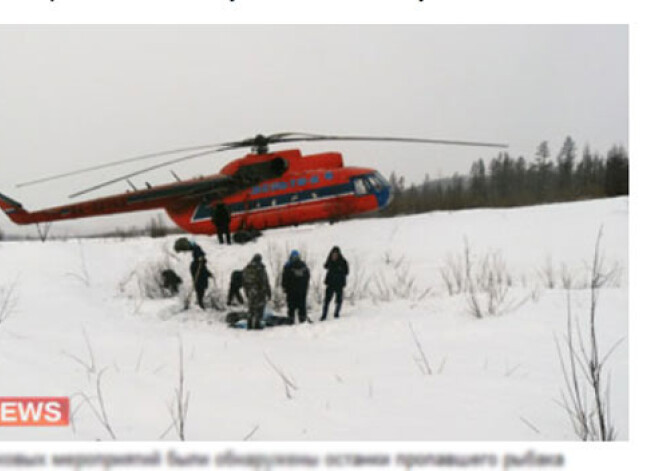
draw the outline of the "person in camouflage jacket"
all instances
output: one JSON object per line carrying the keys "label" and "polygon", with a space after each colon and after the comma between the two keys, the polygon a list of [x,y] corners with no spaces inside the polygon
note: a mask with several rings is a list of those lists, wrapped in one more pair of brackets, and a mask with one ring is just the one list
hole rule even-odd
{"label": "person in camouflage jacket", "polygon": [[243,269],[243,286],[248,302],[249,315],[248,322],[248,329],[260,329],[264,310],[267,300],[271,300],[271,290],[269,280],[260,254],[256,254],[247,266]]}

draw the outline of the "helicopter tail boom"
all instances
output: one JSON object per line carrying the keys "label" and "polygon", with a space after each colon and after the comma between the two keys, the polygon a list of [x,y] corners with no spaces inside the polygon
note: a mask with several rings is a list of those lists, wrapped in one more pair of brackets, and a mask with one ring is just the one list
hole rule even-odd
{"label": "helicopter tail boom", "polygon": [[30,224],[30,213],[25,210],[21,204],[10,198],[1,193],[0,194],[0,207],[5,213],[14,223],[19,224]]}
{"label": "helicopter tail boom", "polygon": [[163,200],[138,202],[131,204],[128,197],[123,195],[98,199],[74,204],[35,211],[27,211],[22,204],[0,193],[0,207],[13,223],[23,225],[86,217],[107,215],[126,212],[160,208],[164,207]]}

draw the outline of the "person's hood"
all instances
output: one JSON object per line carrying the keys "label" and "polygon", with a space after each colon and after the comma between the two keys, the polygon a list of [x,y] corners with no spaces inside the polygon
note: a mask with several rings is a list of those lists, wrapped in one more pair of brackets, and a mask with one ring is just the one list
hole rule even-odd
{"label": "person's hood", "polygon": [[326,261],[326,263],[331,262],[332,262],[332,253],[336,251],[338,255],[338,260],[336,261],[344,260],[344,258],[340,248],[338,246],[334,246],[328,254]]}

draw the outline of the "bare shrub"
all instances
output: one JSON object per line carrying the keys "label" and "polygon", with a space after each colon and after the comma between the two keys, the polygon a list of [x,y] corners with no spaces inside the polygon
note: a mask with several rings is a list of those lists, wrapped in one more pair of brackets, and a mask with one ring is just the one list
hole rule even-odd
{"label": "bare shrub", "polygon": [[282,278],[282,269],[288,258],[289,247],[288,244],[283,248],[269,241],[266,251],[267,251],[266,258],[268,262],[271,274],[270,278],[272,286],[271,287],[271,302],[275,311],[280,311],[286,304],[285,294],[281,286]]}
{"label": "bare shrub", "polygon": [[451,296],[464,292],[466,284],[465,276],[466,272],[463,262],[463,258],[459,255],[455,254],[450,254],[445,257],[445,261],[441,267],[441,276],[447,293]]}
{"label": "bare shrub", "polygon": [[391,253],[392,252],[388,250],[384,253],[383,258],[383,260],[386,266],[393,266],[397,268],[404,262],[405,258],[405,255],[395,256]]}
{"label": "bare shrub", "polygon": [[540,278],[543,282],[544,286],[549,289],[554,289],[557,285],[557,275],[556,271],[552,257],[548,255],[543,266],[538,270],[538,274]]}
{"label": "bare shrub", "polygon": [[363,286],[363,290],[370,288],[369,292],[374,302],[388,302],[394,299],[402,299],[419,300],[427,296],[431,290],[428,288],[421,292],[416,283],[416,278],[412,273],[410,269],[410,265],[404,256],[399,256],[391,259],[390,263],[386,264],[385,270],[379,272],[373,275]]}
{"label": "bare shrub", "polygon": [[113,440],[116,440],[116,436],[110,422],[105,405],[101,382],[102,377],[107,368],[103,368],[96,376],[96,396],[91,397],[84,393],[80,393],[84,401],[91,409],[94,415]]}
{"label": "bare shrub", "polygon": [[624,341],[624,337],[614,343],[606,353],[601,356],[596,330],[596,317],[600,290],[611,282],[612,278],[616,276],[617,268],[606,269],[601,246],[602,226],[598,233],[590,271],[590,286],[589,321],[586,329],[582,329],[578,323],[573,321],[570,292],[567,290],[567,331],[564,350],[556,339],[555,340],[564,380],[564,387],[560,404],[568,415],[575,433],[582,441],[613,441],[616,437],[616,430],[611,420],[610,407],[610,390],[611,378],[608,374],[607,385],[603,386],[603,373],[605,364],[617,347]]}
{"label": "bare shrub", "polygon": [[372,277],[374,290],[371,291],[373,301],[390,302],[393,298],[393,293],[391,284],[389,284],[382,273],[380,273]]}
{"label": "bare shrub", "polygon": [[0,324],[4,323],[16,310],[18,303],[17,284],[19,279],[17,279],[7,286],[0,286]]}
{"label": "bare shrub", "polygon": [[179,357],[178,384],[175,390],[175,397],[170,407],[170,412],[173,422],[173,426],[176,431],[178,437],[181,441],[185,441],[185,431],[190,395],[190,391],[185,390],[184,379],[185,381],[183,358],[183,344],[181,339],[179,337]]}
{"label": "bare shrub", "polygon": [[325,284],[324,283],[324,273],[319,271],[316,275],[312,274],[310,278],[310,290],[312,295],[311,300],[318,305],[322,304],[324,297]]}
{"label": "bare shrub", "polygon": [[540,300],[542,293],[542,289],[540,285],[535,285],[530,291],[529,297],[534,303],[538,303]]}
{"label": "bare shrub", "polygon": [[163,219],[162,215],[159,214],[157,217],[151,218],[148,224],[146,229],[146,233],[152,238],[157,238],[164,237],[168,234],[168,230]]}
{"label": "bare shrub", "polygon": [[562,288],[566,290],[570,290],[574,285],[574,276],[565,263],[561,263],[561,276]]}
{"label": "bare shrub", "polygon": [[[433,375],[434,373],[425,351],[413,328],[412,323],[409,323],[409,327],[414,341],[417,349],[420,356],[419,358],[413,358],[420,370],[423,375]],[[446,362],[446,357],[443,357],[439,367],[435,370],[437,374],[441,374],[444,369]]]}
{"label": "bare shrub", "polygon": [[83,283],[87,287],[91,286],[91,281],[89,272],[87,268],[87,263],[82,241],[78,239],[79,254],[80,268],[78,272],[70,272],[66,273],[66,275],[74,278]]}
{"label": "bare shrub", "polygon": [[358,300],[363,299],[369,296],[369,286],[371,281],[367,276],[361,259],[359,256],[351,261],[350,275],[348,278],[348,285],[345,291],[344,297],[351,305],[355,305]]}
{"label": "bare shrub", "polygon": [[83,327],[82,331],[85,343],[87,350],[87,359],[84,359],[78,356],[66,351],[62,351],[62,354],[68,357],[83,367],[86,372],[88,376],[96,374],[97,370],[97,365],[96,360],[90,339],[85,329]]}
{"label": "bare shrub", "polygon": [[512,285],[512,278],[500,253],[490,251],[476,261],[473,258],[468,241],[466,239],[464,247],[465,284],[466,288],[465,294],[468,310],[474,317],[480,318],[502,314],[512,307],[513,301],[509,295],[509,290]]}
{"label": "bare shrub", "polygon": [[395,265],[394,281],[393,292],[396,297],[403,299],[408,299],[412,297],[415,285],[415,279],[411,274],[409,265],[398,264],[400,265]]}
{"label": "bare shrub", "polygon": [[419,359],[415,358],[415,360],[423,375],[432,375],[433,373],[432,369],[430,365],[424,350],[413,328],[411,323],[409,323],[409,327],[418,351],[420,355]]}
{"label": "bare shrub", "polygon": [[[175,262],[176,256],[171,254],[164,243],[162,250],[162,255],[158,259],[140,263],[119,283],[119,291],[125,294],[131,294],[129,287],[133,282],[136,287],[138,292],[132,294],[142,299],[159,299],[172,297],[176,294],[165,286],[163,278],[163,272],[167,270],[173,270],[180,278],[185,279],[184,274],[177,272]],[[184,289],[184,282],[180,286],[180,291]]]}

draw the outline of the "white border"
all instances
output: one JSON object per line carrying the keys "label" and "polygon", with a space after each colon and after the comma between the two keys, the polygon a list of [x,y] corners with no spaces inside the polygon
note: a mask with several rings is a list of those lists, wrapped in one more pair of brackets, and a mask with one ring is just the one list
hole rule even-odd
{"label": "white border", "polygon": [[[631,62],[630,103],[630,151],[632,164],[630,238],[631,243],[630,310],[630,438],[628,442],[614,444],[462,442],[440,443],[411,442],[297,443],[197,443],[177,445],[177,449],[193,451],[208,449],[329,451],[333,450],[376,451],[409,450],[486,452],[506,449],[514,451],[534,450],[566,453],[567,463],[563,469],[637,469],[653,469],[655,460],[658,389],[652,383],[656,374],[655,361],[658,357],[659,314],[654,294],[657,290],[658,247],[660,236],[655,223],[658,179],[657,139],[658,131],[657,118],[659,77],[656,45],[660,43],[651,2],[645,2],[650,7],[638,6],[642,2],[557,0],[541,2],[498,0],[487,1],[411,0],[234,0],[71,0],[0,0],[0,17],[4,23],[96,23],[151,24],[175,23],[198,24],[202,23],[251,24],[278,23],[294,24],[313,23],[403,23],[407,24],[450,23],[613,23],[630,25]],[[1,450],[79,451],[170,449],[174,444],[150,443],[24,443],[0,443]]]}

